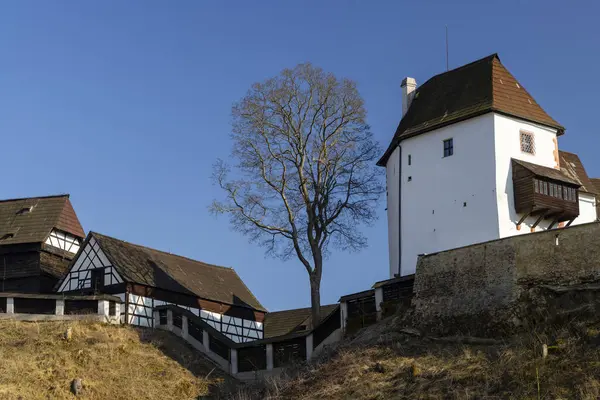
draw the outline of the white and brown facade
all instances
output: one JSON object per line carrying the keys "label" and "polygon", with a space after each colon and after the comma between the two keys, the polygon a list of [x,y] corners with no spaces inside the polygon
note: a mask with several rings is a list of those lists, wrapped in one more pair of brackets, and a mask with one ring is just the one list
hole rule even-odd
{"label": "white and brown facade", "polygon": [[57,195],[4,200],[0,200],[0,291],[7,292],[38,293],[51,293],[54,287],[67,270],[70,262],[77,252],[85,234],[71,203],[68,195]]}
{"label": "white and brown facade", "polygon": [[133,244],[93,232],[90,232],[77,255],[72,262],[68,271],[58,286],[58,292],[73,293],[102,293],[118,295],[125,304],[121,314],[124,322],[135,325],[153,327],[153,311],[155,307],[172,304],[183,308],[202,318],[207,323],[236,343],[247,342],[263,338],[263,323],[266,310],[254,296],[233,269],[208,264],[176,255]]}
{"label": "white and brown facade", "polygon": [[496,54],[433,77],[418,88],[415,79],[407,78],[403,81],[403,115],[390,145],[377,165],[386,166],[387,184],[387,205],[390,276],[414,274],[418,255],[441,251],[509,236],[596,221],[596,190],[577,155],[559,151],[558,139],[566,130],[542,109],[526,90],[502,64]]}

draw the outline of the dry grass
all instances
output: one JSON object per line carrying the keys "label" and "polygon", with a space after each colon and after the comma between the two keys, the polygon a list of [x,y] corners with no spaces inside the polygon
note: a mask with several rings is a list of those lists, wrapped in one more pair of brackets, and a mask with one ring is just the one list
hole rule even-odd
{"label": "dry grass", "polygon": [[[575,332],[570,329],[547,336],[534,334],[514,337],[505,343],[497,345],[468,345],[436,342],[401,334],[382,335],[375,340],[347,342],[339,347],[332,355],[285,378],[272,381],[255,393],[238,392],[237,399],[259,398],[280,399],[583,399],[587,400],[600,399],[600,358],[598,330],[591,329]],[[542,358],[542,347],[544,343],[551,345],[548,358]]]}
{"label": "dry grass", "polygon": [[[70,393],[70,383],[75,378],[83,379],[83,399],[192,399],[209,394],[215,386],[223,383],[223,375],[217,370],[212,371],[214,366],[182,342],[166,332],[134,329],[128,326],[114,326],[91,322],[29,322],[1,321],[0,326],[0,399],[71,399],[75,397]],[[68,326],[72,328],[72,339],[68,341],[62,337]]]}

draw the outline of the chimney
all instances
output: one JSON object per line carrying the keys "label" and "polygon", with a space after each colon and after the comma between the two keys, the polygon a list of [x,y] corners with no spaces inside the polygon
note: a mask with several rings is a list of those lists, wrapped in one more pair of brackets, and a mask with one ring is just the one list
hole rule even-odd
{"label": "chimney", "polygon": [[413,99],[415,90],[417,85],[416,80],[410,77],[405,77],[401,83],[402,93],[402,118],[405,115]]}

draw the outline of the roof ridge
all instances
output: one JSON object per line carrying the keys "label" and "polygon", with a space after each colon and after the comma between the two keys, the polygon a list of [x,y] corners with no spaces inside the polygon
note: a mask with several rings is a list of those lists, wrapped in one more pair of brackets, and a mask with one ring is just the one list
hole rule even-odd
{"label": "roof ridge", "polygon": [[227,267],[214,264],[210,264],[203,261],[198,260],[188,257],[153,248],[146,246],[133,243],[107,235],[105,235],[95,231],[88,232],[93,235],[97,235],[105,237],[125,244],[144,249],[155,251],[166,255],[173,256],[191,261],[202,264],[205,266],[224,269],[234,271],[236,270],[231,267]]}
{"label": "roof ridge", "polygon": [[0,199],[0,203],[6,202],[17,201],[27,200],[40,199],[54,198],[63,197],[70,197],[70,194],[65,193],[65,194],[48,195],[44,196],[40,196],[24,197],[20,198],[4,199]]}
{"label": "roof ridge", "polygon": [[494,53],[476,60],[471,62],[467,64],[462,65],[453,69],[448,70],[435,75],[434,75],[425,81],[425,83],[432,79],[446,74],[464,69],[473,65],[489,59],[494,60],[492,59],[497,58],[500,62],[500,59],[497,53]]}

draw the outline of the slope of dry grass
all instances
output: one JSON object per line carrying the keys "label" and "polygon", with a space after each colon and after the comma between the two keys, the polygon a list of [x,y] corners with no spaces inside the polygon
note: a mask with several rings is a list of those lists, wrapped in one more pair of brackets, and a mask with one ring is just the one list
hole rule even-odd
{"label": "slope of dry grass", "polygon": [[[158,331],[137,329],[127,326],[114,326],[91,322],[30,322],[0,321],[0,399],[71,399],[75,397],[70,393],[70,383],[75,378],[83,379],[83,399],[193,399],[210,394],[211,390],[225,381],[223,374],[195,351],[169,333]],[[62,337],[68,326],[72,328],[72,339],[67,341]]]}
{"label": "slope of dry grass", "polygon": [[[598,329],[590,326],[560,330],[550,334],[529,334],[510,338],[500,343],[484,345],[470,345],[445,342],[403,334],[393,328],[385,329],[376,326],[373,332],[365,332],[357,338],[344,342],[329,355],[284,377],[267,382],[266,386],[253,390],[239,390],[232,398],[241,399],[457,399],[600,399],[600,335]],[[543,343],[550,345],[548,357],[542,357]]]}

